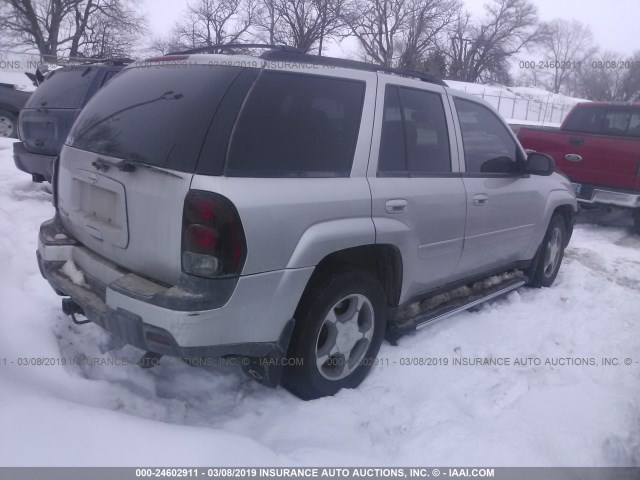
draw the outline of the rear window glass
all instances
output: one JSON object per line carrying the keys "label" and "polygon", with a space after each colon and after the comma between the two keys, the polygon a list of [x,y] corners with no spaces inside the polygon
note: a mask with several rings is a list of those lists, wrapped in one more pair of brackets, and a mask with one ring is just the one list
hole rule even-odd
{"label": "rear window glass", "polygon": [[73,147],[132,161],[187,172],[193,172],[205,136],[217,107],[228,88],[240,71],[240,67],[191,65],[179,68],[173,65],[143,67],[126,69],[116,76],[91,99],[75,123],[67,143]]}
{"label": "rear window glass", "polygon": [[80,66],[76,67],[68,67],[52,72],[42,84],[35,91],[29,100],[28,107],[38,108],[42,106],[50,108],[64,108],[75,109],[81,107],[86,94],[91,82],[96,74],[97,69],[89,66]]}
{"label": "rear window glass", "polygon": [[351,169],[359,128],[365,89],[364,82],[293,73],[265,71],[260,75],[249,96],[237,122],[230,145],[226,174],[230,176],[274,177],[304,176],[325,177],[349,176]]}

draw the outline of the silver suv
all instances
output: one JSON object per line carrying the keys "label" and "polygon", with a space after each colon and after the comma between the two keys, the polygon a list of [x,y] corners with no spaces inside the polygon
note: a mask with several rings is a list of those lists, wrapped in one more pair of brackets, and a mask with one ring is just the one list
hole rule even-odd
{"label": "silver suv", "polygon": [[554,281],[573,228],[576,201],[569,180],[555,172],[552,158],[534,152],[527,156],[508,126],[490,106],[477,98],[449,88],[429,75],[383,68],[365,63],[307,55],[277,47],[257,56],[193,53],[165,56],[127,67],[91,99],[77,120],[56,163],[54,185],[55,217],[41,225],[37,255],[42,274],[63,298],[63,311],[79,323],[93,322],[147,352],[142,360],[168,355],[189,359],[230,358],[241,360],[244,371],[267,386],[283,385],[304,400],[332,394],[359,385],[372,367],[384,336],[394,343],[397,336],[525,285],[548,286]]}

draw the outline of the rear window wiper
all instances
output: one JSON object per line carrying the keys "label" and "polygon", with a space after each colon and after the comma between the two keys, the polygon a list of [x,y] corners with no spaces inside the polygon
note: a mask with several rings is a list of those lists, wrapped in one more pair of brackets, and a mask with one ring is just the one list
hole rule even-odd
{"label": "rear window wiper", "polygon": [[183,178],[180,175],[149,164],[127,160],[122,160],[118,162],[110,162],[104,159],[100,158],[91,163],[97,171],[106,172],[112,167],[124,172],[134,172],[138,167],[147,169],[179,178]]}

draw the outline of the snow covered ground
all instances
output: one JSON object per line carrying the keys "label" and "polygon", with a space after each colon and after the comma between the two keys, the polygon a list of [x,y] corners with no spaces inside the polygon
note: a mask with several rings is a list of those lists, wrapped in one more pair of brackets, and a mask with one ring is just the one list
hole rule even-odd
{"label": "snow covered ground", "polygon": [[[282,389],[269,390],[251,381],[232,367],[193,368],[176,360],[164,359],[160,366],[147,371],[126,363],[136,361],[141,353],[132,347],[121,347],[96,325],[75,326],[60,312],[60,300],[40,276],[35,259],[37,228],[53,212],[46,186],[34,184],[13,166],[10,140],[0,139],[0,397],[0,466],[276,465],[399,465],[578,466],[640,465],[640,239],[618,226],[578,225],[554,288],[537,290],[523,289],[471,313],[466,312],[400,340],[399,348],[384,344],[378,357],[386,364],[376,367],[361,388],[311,402],[302,402]],[[85,359],[82,365],[19,366],[20,358]],[[510,366],[452,366],[453,360],[478,358],[510,359]],[[401,365],[407,358],[447,358],[447,366]],[[603,356],[618,358],[619,366],[601,366]],[[516,359],[526,362],[541,359],[542,365],[513,366]],[[565,365],[544,365],[545,359],[561,360]],[[597,365],[568,365],[577,359]]]}

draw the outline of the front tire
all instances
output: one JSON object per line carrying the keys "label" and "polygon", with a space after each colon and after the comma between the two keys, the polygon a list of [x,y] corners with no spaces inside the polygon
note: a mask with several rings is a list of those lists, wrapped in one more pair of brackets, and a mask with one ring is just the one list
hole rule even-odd
{"label": "front tire", "polygon": [[0,137],[9,138],[18,138],[18,124],[16,115],[8,111],[4,110],[0,110]]}
{"label": "front tire", "polygon": [[322,275],[305,294],[296,313],[296,321],[289,348],[288,355],[290,365],[283,371],[282,385],[298,397],[307,400],[333,395],[343,388],[355,388],[364,380],[374,363],[382,342],[386,325],[386,306],[385,293],[378,280],[365,272],[352,271]]}
{"label": "front tire", "polygon": [[530,277],[530,286],[537,288],[542,287],[548,287],[552,285],[556,278],[562,261],[567,240],[567,228],[564,217],[560,214],[556,212],[552,217],[543,241],[534,260]]}

